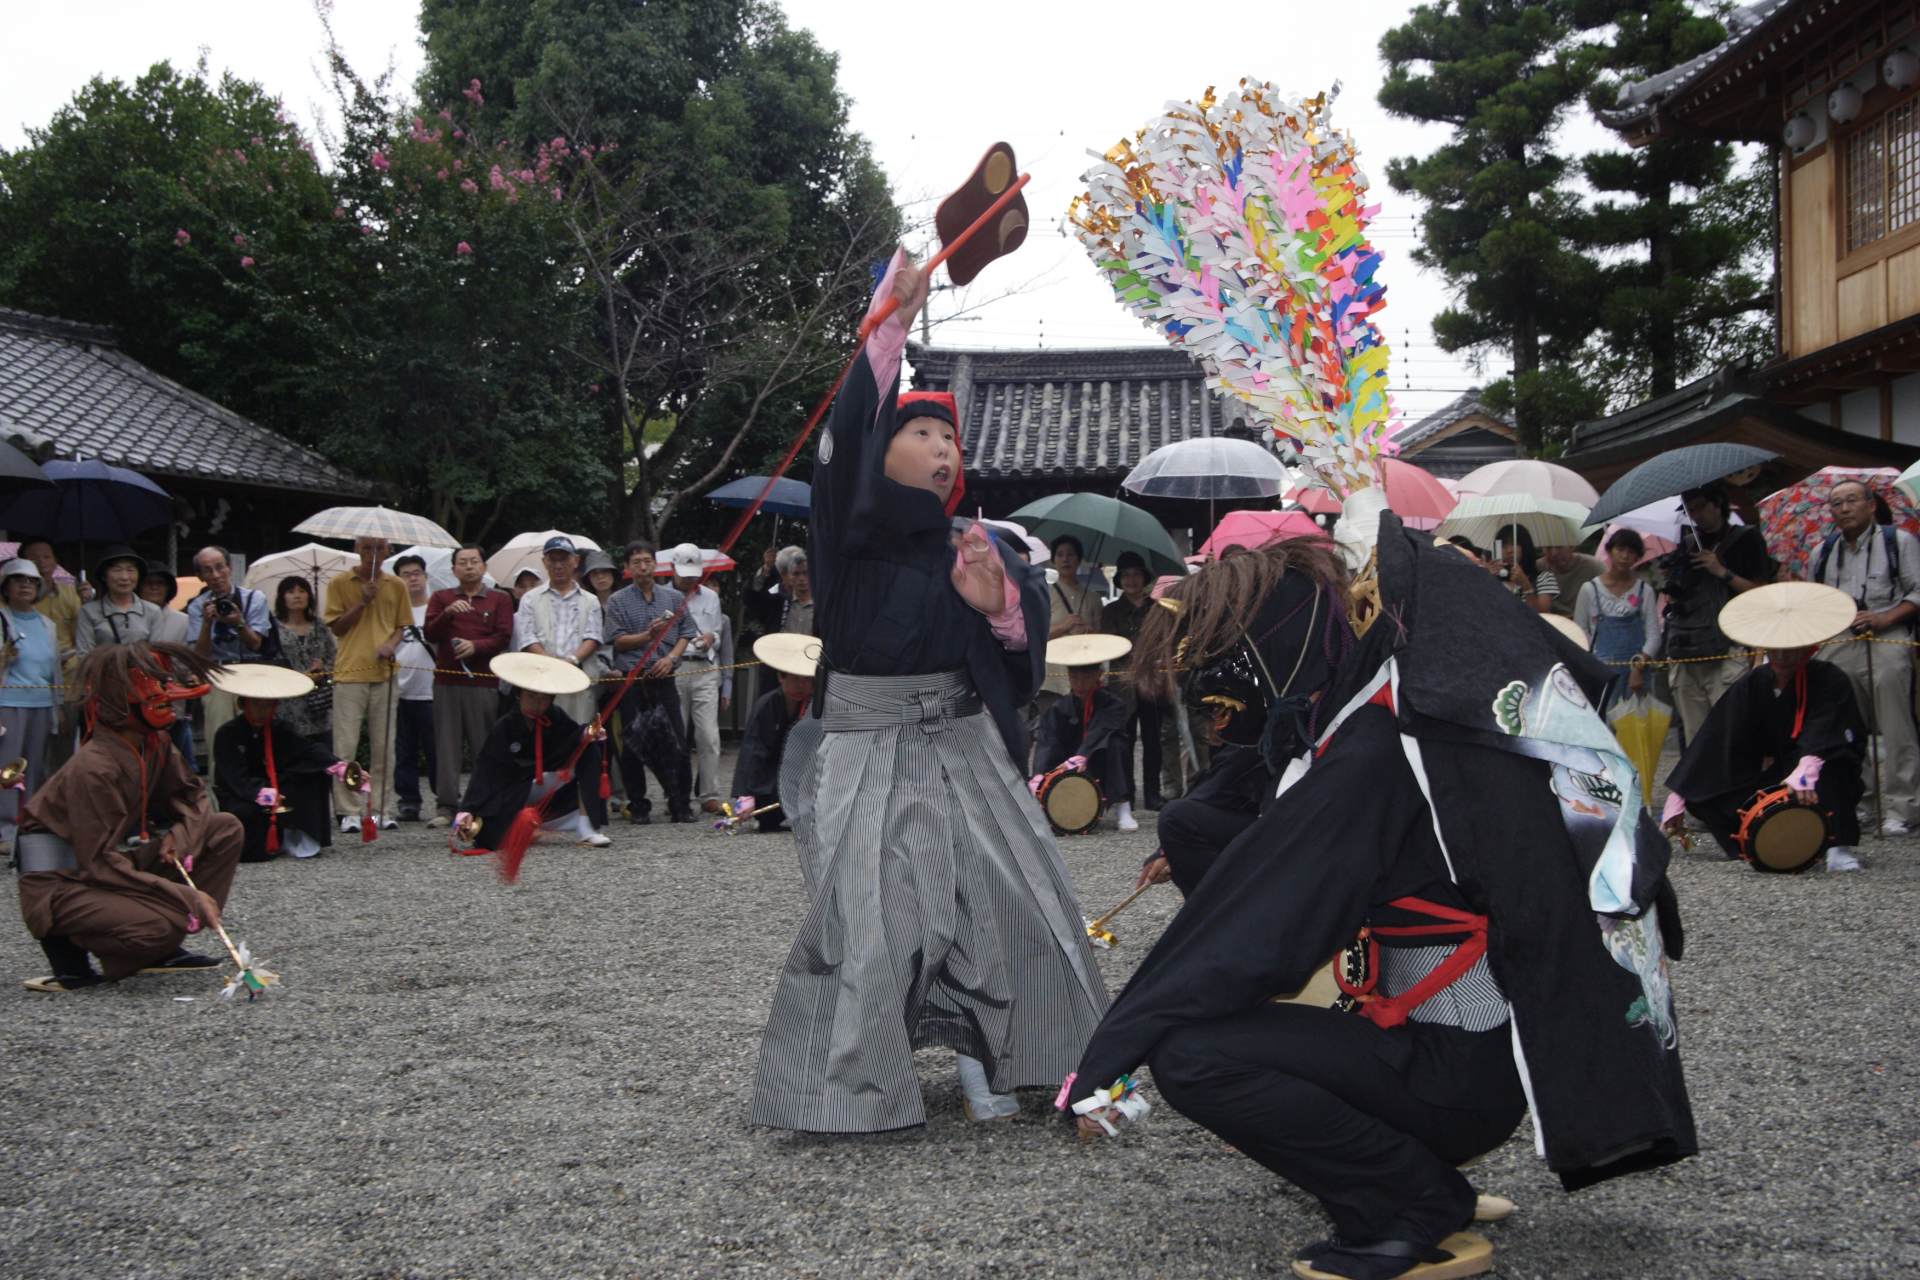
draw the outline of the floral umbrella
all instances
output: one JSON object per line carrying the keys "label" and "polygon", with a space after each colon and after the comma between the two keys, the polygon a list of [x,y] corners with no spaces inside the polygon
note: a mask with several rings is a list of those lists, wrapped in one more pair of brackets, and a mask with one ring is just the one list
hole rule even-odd
{"label": "floral umbrella", "polygon": [[1762,499],[1758,505],[1760,525],[1771,554],[1780,565],[1782,578],[1805,579],[1811,574],[1812,561],[1821,543],[1835,528],[1826,504],[1832,486],[1843,480],[1860,480],[1891,506],[1896,525],[1920,537],[1920,506],[1896,483],[1899,473],[1893,468],[1861,469],[1828,466],[1797,483]]}

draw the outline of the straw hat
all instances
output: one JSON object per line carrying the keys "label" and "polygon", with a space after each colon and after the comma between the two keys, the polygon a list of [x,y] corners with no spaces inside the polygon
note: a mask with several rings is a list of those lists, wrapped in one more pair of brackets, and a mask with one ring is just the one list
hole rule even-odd
{"label": "straw hat", "polygon": [[567,662],[549,656],[520,652],[495,656],[490,663],[492,673],[515,688],[558,696],[581,692],[589,688],[591,681],[583,670]]}
{"label": "straw hat", "polygon": [[1584,631],[1572,620],[1563,616],[1549,613],[1540,615],[1545,622],[1559,632],[1582,650],[1590,650],[1590,640]]}
{"label": "straw hat", "polygon": [[1046,659],[1049,664],[1070,667],[1095,666],[1116,660],[1127,655],[1132,649],[1131,641],[1119,636],[1104,634],[1077,634],[1048,641]]}
{"label": "straw hat", "polygon": [[756,659],[782,674],[811,677],[815,675],[822,650],[821,643],[817,638],[807,634],[782,632],[762,636],[753,643],[753,652]]}
{"label": "straw hat", "polygon": [[213,686],[223,692],[236,697],[279,700],[301,697],[312,691],[316,684],[306,673],[279,666],[257,663],[233,665],[211,676]]}
{"label": "straw hat", "polygon": [[1778,582],[1757,587],[1732,598],[1718,614],[1718,628],[1734,643],[1755,648],[1790,649],[1818,645],[1848,631],[1857,610],[1853,599],[1834,587],[1804,582]]}

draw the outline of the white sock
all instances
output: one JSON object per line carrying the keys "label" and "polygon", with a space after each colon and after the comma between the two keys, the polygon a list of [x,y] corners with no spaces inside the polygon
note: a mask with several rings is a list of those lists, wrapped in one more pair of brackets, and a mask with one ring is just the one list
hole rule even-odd
{"label": "white sock", "polygon": [[1862,865],[1849,846],[1836,845],[1829,848],[1826,859],[1827,870],[1849,871],[1862,870]]}
{"label": "white sock", "polygon": [[1018,1109],[1018,1100],[1013,1094],[1001,1095],[992,1093],[984,1063],[968,1055],[956,1053],[956,1066],[960,1084],[975,1116],[980,1117],[993,1117],[1014,1114]]}
{"label": "white sock", "polygon": [[1132,811],[1131,802],[1122,800],[1116,804],[1116,819],[1132,818]]}

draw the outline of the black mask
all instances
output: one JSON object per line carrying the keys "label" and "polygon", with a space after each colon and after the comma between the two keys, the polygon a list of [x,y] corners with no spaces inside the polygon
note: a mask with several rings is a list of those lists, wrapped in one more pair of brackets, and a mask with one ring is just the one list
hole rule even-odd
{"label": "black mask", "polygon": [[1315,707],[1312,695],[1327,686],[1347,627],[1333,600],[1304,575],[1290,574],[1261,604],[1244,640],[1195,670],[1188,684],[1188,696],[1197,709],[1211,717],[1218,736],[1229,744],[1258,749],[1275,772],[1312,743]]}

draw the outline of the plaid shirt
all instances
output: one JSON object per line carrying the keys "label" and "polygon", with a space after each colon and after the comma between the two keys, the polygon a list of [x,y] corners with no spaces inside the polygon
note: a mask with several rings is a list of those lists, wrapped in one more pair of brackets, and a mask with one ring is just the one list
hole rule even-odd
{"label": "plaid shirt", "polygon": [[[623,674],[631,669],[649,649],[646,645],[620,652],[615,650],[614,643],[620,636],[644,633],[655,620],[668,615],[680,607],[683,597],[675,588],[663,584],[654,586],[650,600],[636,586],[629,586],[615,592],[608,598],[604,611],[607,649],[615,669]],[[654,660],[666,656],[678,639],[684,638],[690,643],[697,635],[689,614],[683,613],[652,650]]]}

